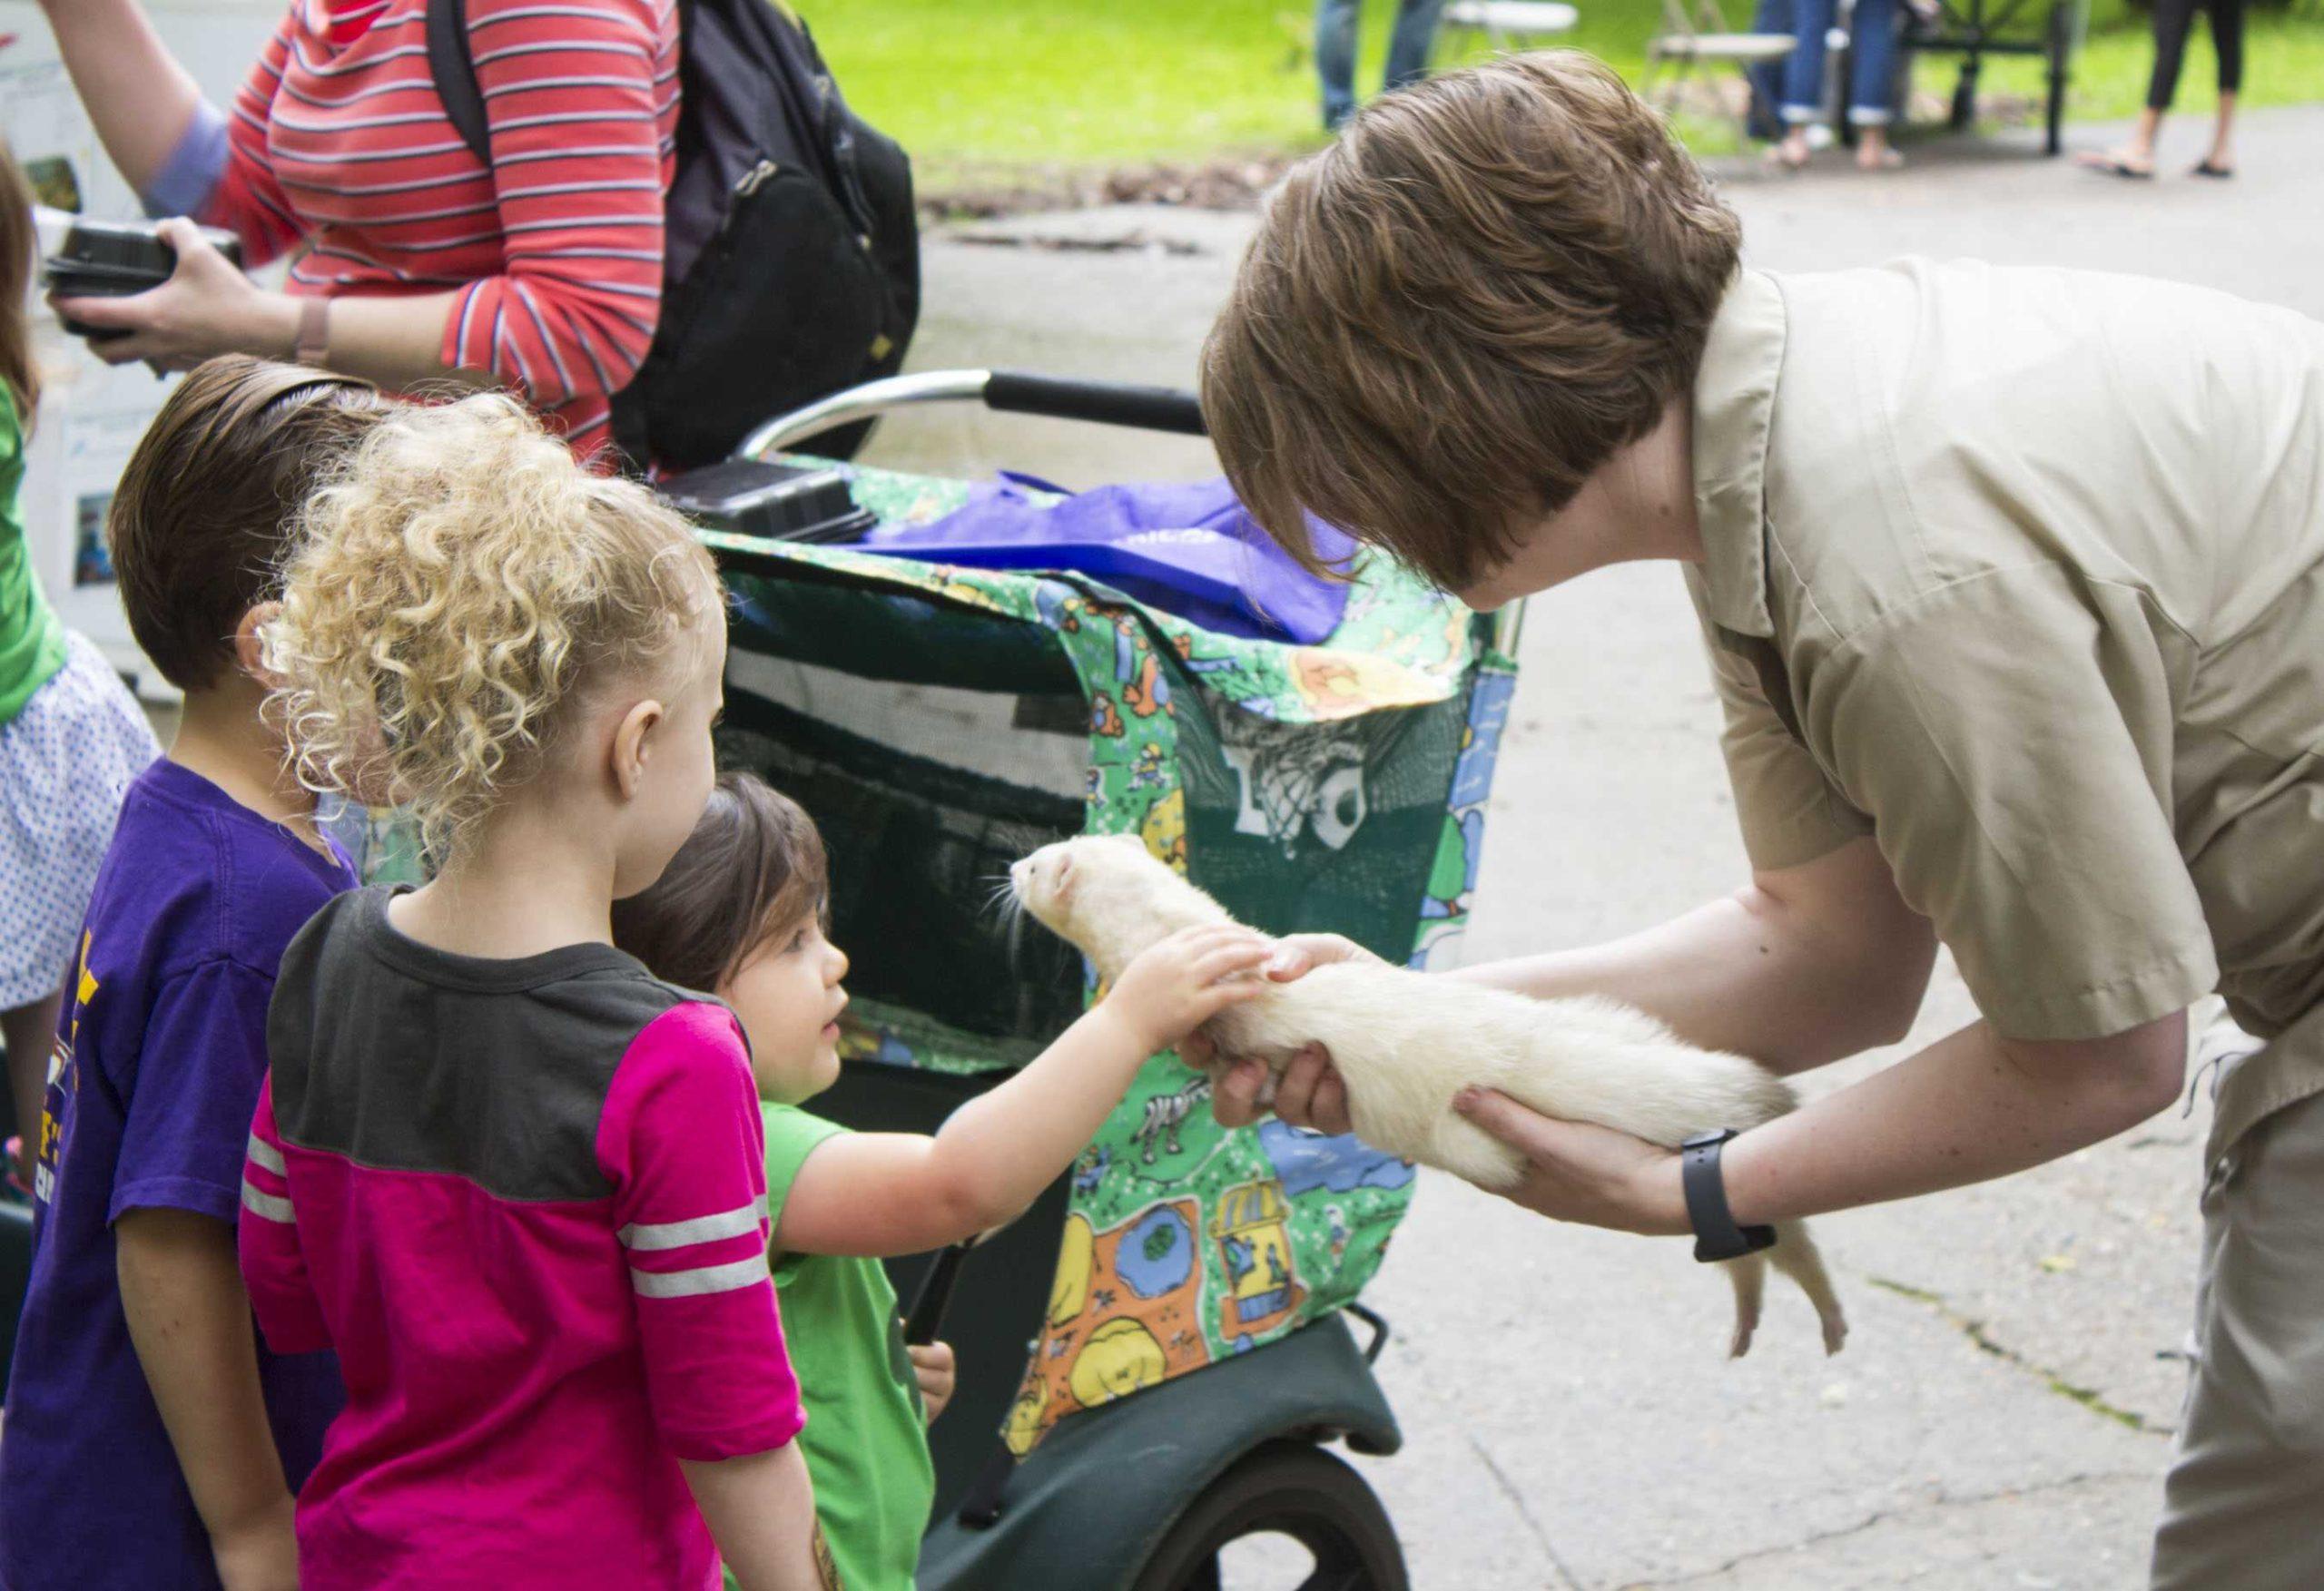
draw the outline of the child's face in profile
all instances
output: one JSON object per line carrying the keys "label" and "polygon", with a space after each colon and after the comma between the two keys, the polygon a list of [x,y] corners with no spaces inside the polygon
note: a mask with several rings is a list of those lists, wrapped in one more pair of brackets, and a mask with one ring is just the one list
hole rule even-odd
{"label": "child's face in profile", "polygon": [[765,938],[717,992],[734,1008],[750,1042],[754,1076],[763,1098],[796,1105],[831,1087],[839,1073],[837,1018],[849,999],[841,986],[849,966],[845,954],[825,938],[819,915],[811,915]]}

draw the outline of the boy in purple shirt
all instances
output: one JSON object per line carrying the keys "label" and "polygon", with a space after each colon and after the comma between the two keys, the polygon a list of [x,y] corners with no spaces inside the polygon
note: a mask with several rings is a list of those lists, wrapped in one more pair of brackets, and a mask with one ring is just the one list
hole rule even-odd
{"label": "boy in purple shirt", "polygon": [[270,686],[258,640],[292,522],[320,471],[353,446],[388,405],[365,383],[239,357],[206,363],[173,392],[129,463],[112,508],[109,535],[125,609],[139,646],[184,694],[183,721],[170,751],[131,785],[79,938],[78,969],[52,1061],[37,1148],[35,1254],[12,1370],[0,1462],[0,1577],[17,1591],[54,1586],[132,1591],[296,1586],[291,1501],[343,1397],[330,1355],[272,1356],[255,1341],[234,1248],[249,1126],[266,1067],[265,1020],[282,949],[311,913],[355,881],[346,860],[317,825],[312,799],[284,775],[281,732],[261,710]]}

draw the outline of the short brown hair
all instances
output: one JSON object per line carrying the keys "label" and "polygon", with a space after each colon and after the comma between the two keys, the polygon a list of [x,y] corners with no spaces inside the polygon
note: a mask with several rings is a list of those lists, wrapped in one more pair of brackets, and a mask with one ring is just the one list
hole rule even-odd
{"label": "short brown hair", "polygon": [[614,943],[644,963],[656,977],[688,988],[714,992],[769,936],[824,911],[829,880],[825,849],[813,822],[797,804],[748,772],[722,773],[696,827],[653,886],[613,906]]}
{"label": "short brown hair", "polygon": [[1712,319],[1738,262],[1740,225],[1655,113],[1605,65],[1575,52],[1516,56],[1433,78],[1366,106],[1332,146],[1293,169],[1271,201],[1203,356],[1202,404],[1227,476],[1256,518],[1296,557],[1312,560],[1303,509],[1393,553],[1448,589],[1461,589],[1509,555],[1517,520],[1562,507],[1594,470],[1655,427],[1670,400],[1690,388]]}
{"label": "short brown hair", "polygon": [[367,381],[238,354],[204,361],[171,392],[125,466],[108,514],[108,539],[119,589],[133,638],[162,674],[182,690],[203,689],[231,663],[233,634],[246,612],[275,591],[303,501],[330,467],[347,457],[377,418],[395,407]]}

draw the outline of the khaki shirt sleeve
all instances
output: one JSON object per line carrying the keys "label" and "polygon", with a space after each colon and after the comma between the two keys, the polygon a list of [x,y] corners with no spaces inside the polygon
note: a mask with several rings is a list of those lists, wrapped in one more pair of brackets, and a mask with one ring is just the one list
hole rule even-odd
{"label": "khaki shirt sleeve", "polygon": [[1764,872],[1805,864],[1872,831],[1870,820],[1851,808],[1828,780],[1807,748],[1785,726],[1765,692],[1758,666],[1747,655],[1728,648],[1707,620],[1705,629],[1714,686],[1725,715],[1722,747],[1747,854],[1754,869]]}
{"label": "khaki shirt sleeve", "polygon": [[2003,572],[1943,587],[1868,626],[1817,663],[1804,697],[1804,730],[1853,802],[1874,819],[1877,841],[1907,902],[1932,920],[1986,1018],[2005,1036],[2034,1040],[2092,1038],[2119,1033],[2184,1008],[2217,985],[2212,940],[2169,816],[2173,698],[2163,649],[2129,592],[2077,590],[2049,566]]}

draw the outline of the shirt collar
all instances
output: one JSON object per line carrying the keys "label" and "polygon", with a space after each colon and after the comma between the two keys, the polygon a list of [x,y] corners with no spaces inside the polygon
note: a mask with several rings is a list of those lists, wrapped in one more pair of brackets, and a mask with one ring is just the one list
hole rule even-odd
{"label": "shirt collar", "polygon": [[1699,529],[1706,553],[1702,572],[1709,614],[1718,625],[1742,634],[1770,638],[1775,632],[1767,604],[1764,514],[1764,477],[1771,415],[1786,344],[1786,314],[1781,291],[1771,275],[1748,270],[1738,272],[1714,318],[1693,390],[1691,455]]}

